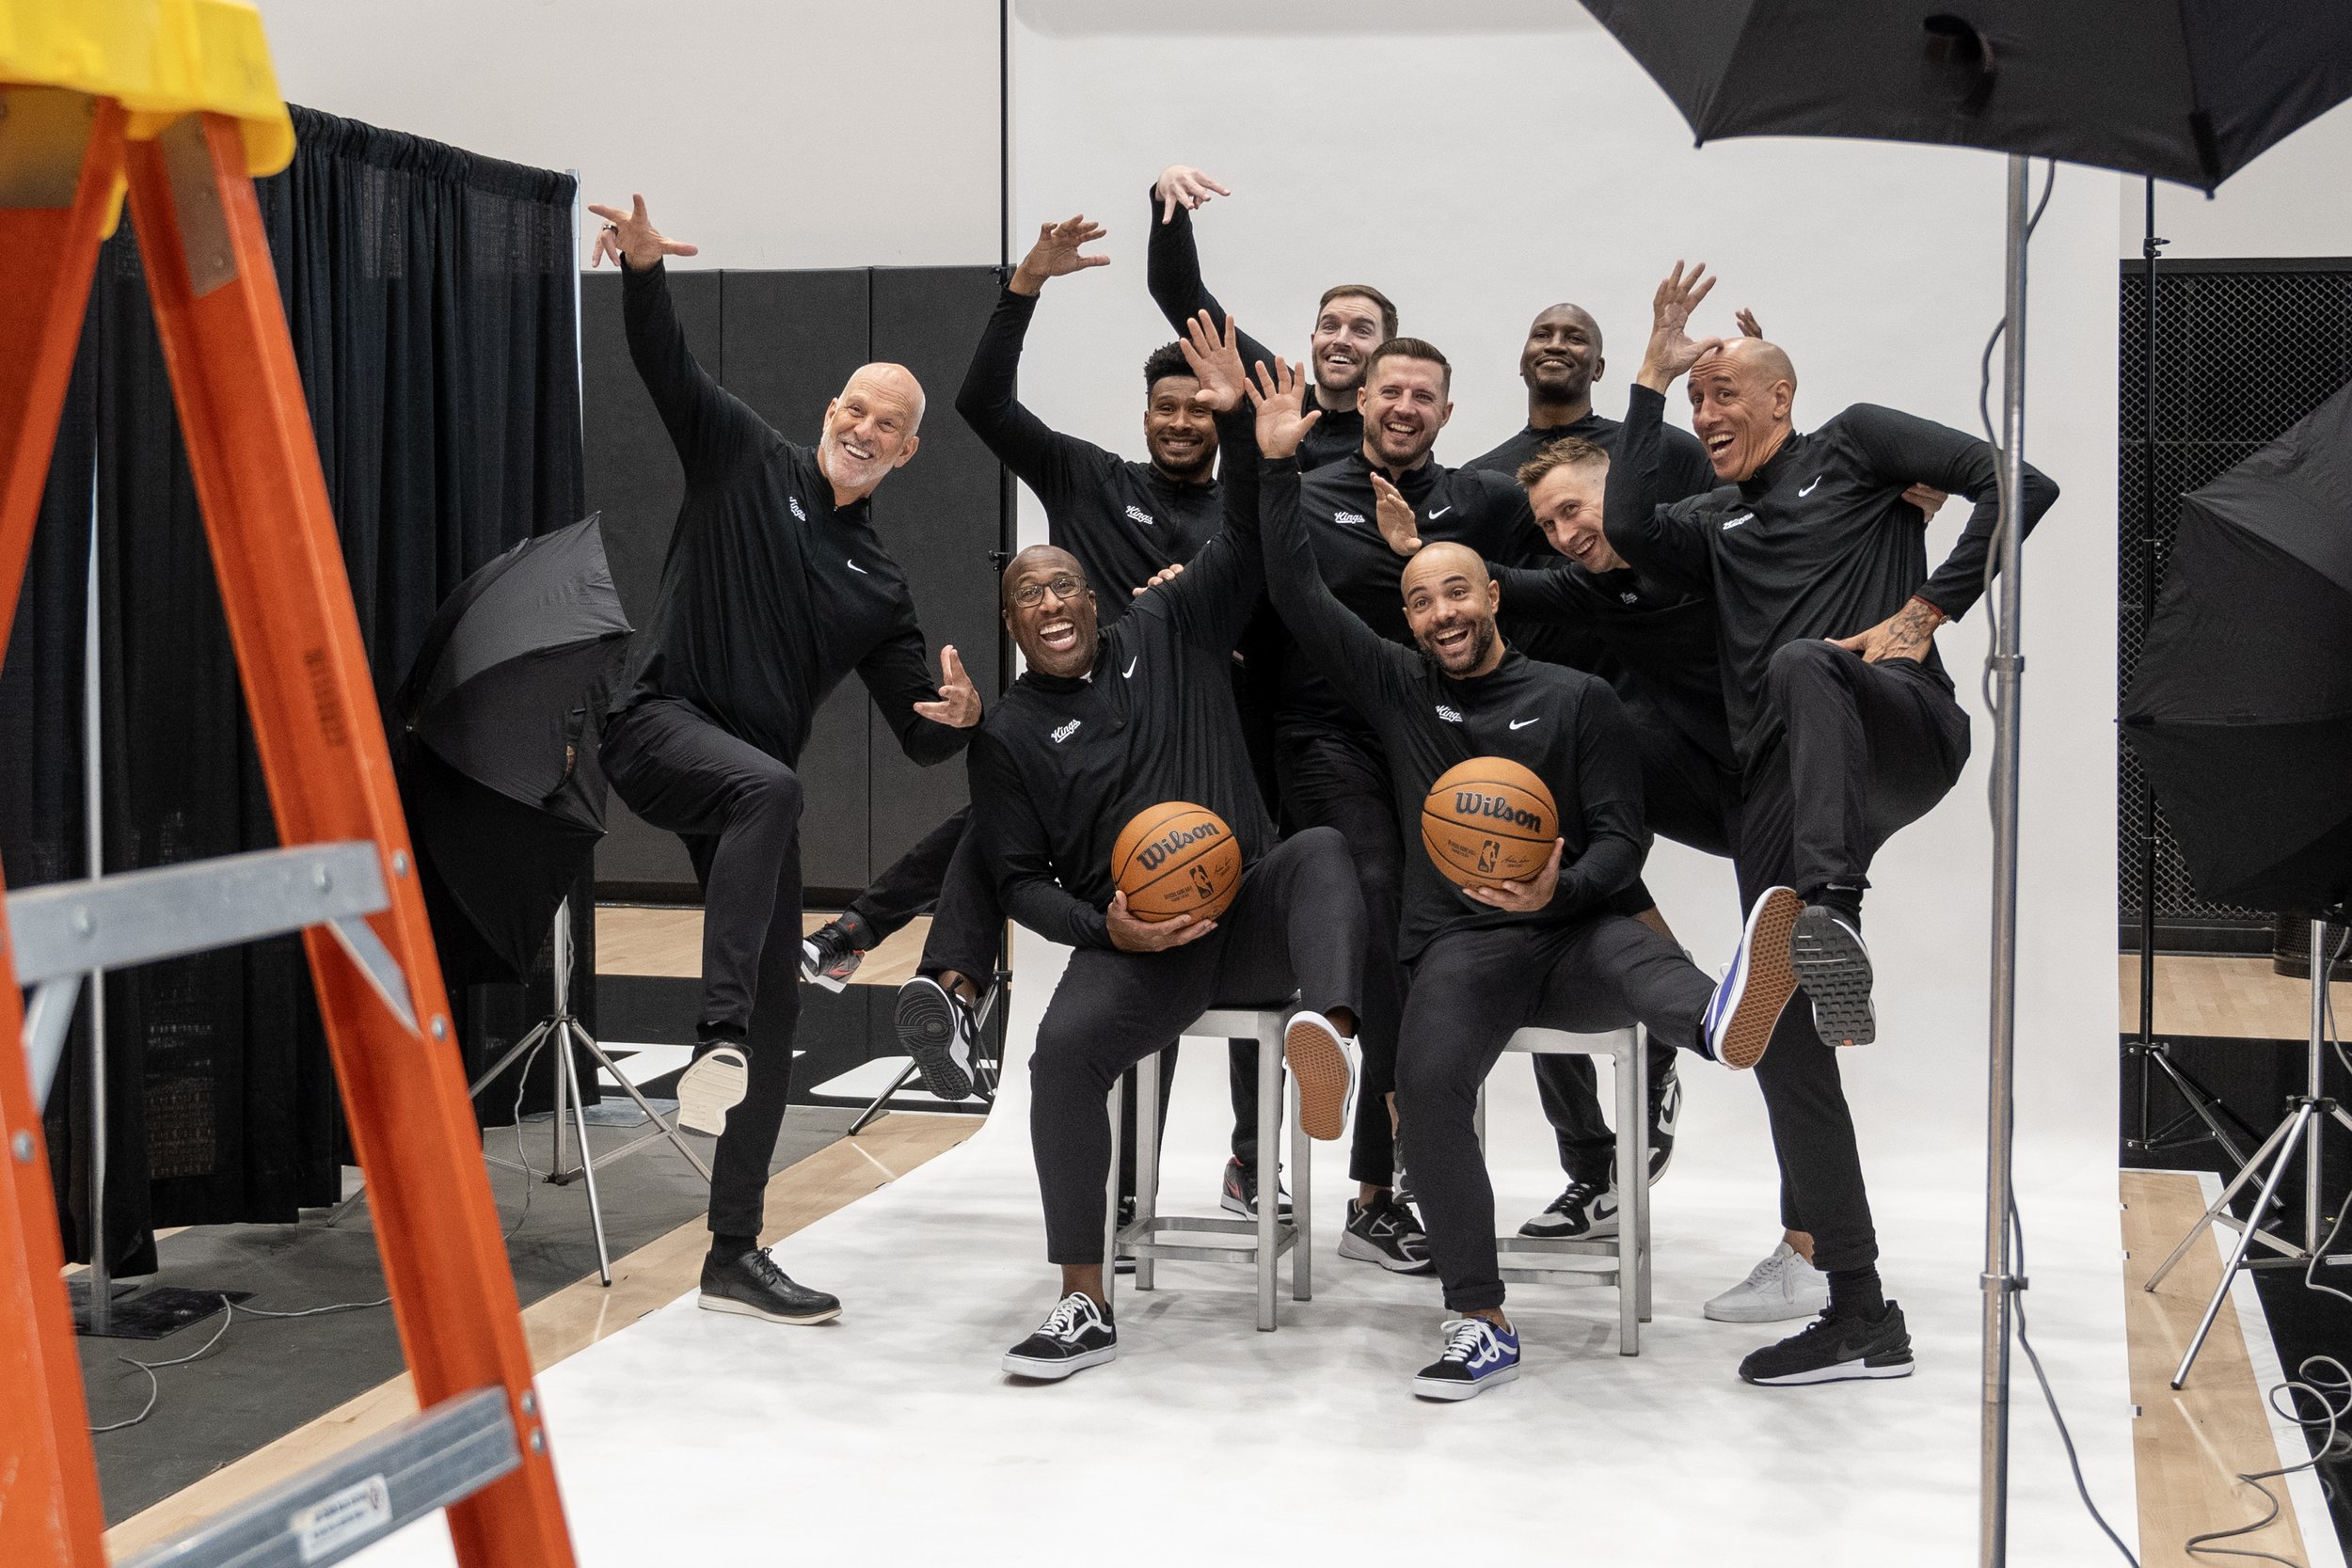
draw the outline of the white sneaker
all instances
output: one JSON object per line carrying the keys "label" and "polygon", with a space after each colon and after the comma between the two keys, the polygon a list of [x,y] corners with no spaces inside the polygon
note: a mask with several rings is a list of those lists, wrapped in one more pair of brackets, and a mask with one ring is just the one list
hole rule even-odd
{"label": "white sneaker", "polygon": [[715,1137],[723,1133],[728,1113],[747,1096],[748,1060],[743,1049],[730,1044],[719,1046],[696,1058],[680,1076],[677,1085],[678,1124],[685,1129]]}
{"label": "white sneaker", "polygon": [[1702,1315],[1712,1321],[1737,1323],[1767,1323],[1807,1318],[1828,1310],[1829,1288],[1827,1276],[1784,1241],[1772,1255],[1757,1264],[1740,1283],[1705,1303]]}

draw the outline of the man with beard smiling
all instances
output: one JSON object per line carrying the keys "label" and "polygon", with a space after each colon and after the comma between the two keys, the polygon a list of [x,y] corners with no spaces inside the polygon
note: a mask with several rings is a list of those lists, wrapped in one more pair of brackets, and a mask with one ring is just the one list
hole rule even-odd
{"label": "man with beard smiling", "polygon": [[916,453],[924,393],[913,375],[898,364],[860,366],[827,408],[817,449],[792,444],[703,371],[689,351],[668,293],[663,257],[696,253],[651,226],[641,195],[628,211],[600,206],[596,262],[611,255],[624,272],[623,311],[631,357],[680,456],[687,483],[653,611],[636,633],[608,716],[600,760],[614,790],[648,823],[683,838],[705,893],[702,999],[695,1060],[680,1080],[681,1122],[718,1136],[708,1215],[712,1243],[700,1277],[703,1307],[784,1323],[819,1323],[839,1314],[836,1298],[794,1283],[758,1243],[769,1167],[788,1098],[802,934],[799,756],[818,705],[854,669],[912,760],[934,765],[964,749],[982,705],[952,646],[941,648],[941,679],[932,681],[910,592],[874,528],[868,499],[888,474]]}
{"label": "man with beard smiling", "polygon": [[[1605,375],[1602,332],[1595,319],[1580,306],[1563,302],[1544,309],[1531,323],[1519,359],[1518,372],[1527,389],[1527,422],[1521,431],[1463,467],[1514,476],[1550,441],[1577,436],[1611,452],[1620,422],[1598,414],[1593,407],[1592,387]],[[1687,433],[1669,427],[1663,430],[1659,482],[1661,493],[1669,500],[1712,489],[1718,483],[1702,446]]]}
{"label": "man with beard smiling", "polygon": [[[1342,283],[1327,289],[1319,301],[1310,341],[1314,400],[1324,418],[1308,436],[1301,461],[1309,469],[1343,457],[1359,449],[1364,435],[1364,415],[1358,407],[1358,394],[1375,350],[1398,333],[1398,312],[1386,294],[1367,284]],[[1155,214],[1148,253],[1148,289],[1172,326],[1181,331],[1202,310],[1217,322],[1227,314],[1203,283],[1190,213],[1230,190],[1196,167],[1173,164],[1154,182],[1151,194]],[[1246,364],[1270,363],[1273,356],[1259,341],[1245,335],[1239,345]]]}
{"label": "man with beard smiling", "polygon": [[[1227,667],[1262,586],[1254,473],[1228,477],[1228,520],[1179,578],[1144,594],[1114,626],[1099,626],[1096,598],[1073,555],[1050,545],[1022,550],[1003,575],[1004,620],[1027,666],[977,736],[969,760],[976,837],[1006,909],[1023,925],[1074,950],[1040,1024],[1032,1062],[1031,1137],[1045,1213],[1049,1260],[1061,1268],[1061,1298],[1038,1330],[1004,1355],[1005,1371],[1055,1380],[1118,1355],[1117,1332],[1104,1306],[1102,1272],[1110,1132],[1105,1095],[1120,1073],[1165,1045],[1209,1006],[1298,992],[1300,1006],[1286,1022],[1284,1050],[1299,1087],[1301,1125],[1318,1139],[1339,1135],[1354,1075],[1352,1043],[1363,950],[1364,910],[1344,842],[1331,830],[1307,830],[1279,843],[1255,783]],[[1224,820],[1238,841],[1244,871],[1234,901],[1217,919],[1149,922],[1131,914],[1110,874],[1114,843],[1137,812],[1175,800],[1202,804]],[[1195,327],[1195,362],[1214,361],[1227,450],[1255,464],[1238,353]]]}
{"label": "man with beard smiling", "polygon": [[1442,1354],[1414,1378],[1415,1392],[1428,1399],[1464,1400],[1517,1376],[1520,1344],[1503,1311],[1490,1183],[1473,1123],[1478,1092],[1513,1032],[1527,1025],[1596,1032],[1640,1021],[1657,1040],[1740,1067],[1754,1065],[1794,983],[1784,936],[1797,901],[1786,889],[1759,910],[1721,985],[1711,984],[1668,938],[1608,907],[1637,876],[1648,844],[1634,739],[1614,692],[1599,677],[1530,659],[1506,647],[1495,622],[1502,597],[1478,553],[1455,542],[1426,545],[1402,569],[1399,593],[1409,645],[1380,636],[1326,586],[1308,531],[1305,489],[1292,457],[1314,415],[1301,412],[1297,383],[1281,365],[1254,390],[1263,467],[1262,507],[1267,588],[1300,647],[1375,730],[1399,819],[1415,820],[1439,775],[1474,756],[1501,756],[1531,768],[1553,796],[1559,833],[1545,867],[1529,881],[1458,888],[1422,853],[1406,861],[1398,953],[1412,967],[1395,1068],[1402,1134],[1449,1310]]}
{"label": "man with beard smiling", "polygon": [[[1787,1009],[1758,1075],[1782,1173],[1784,1226],[1811,1236],[1813,1263],[1829,1276],[1828,1309],[1802,1333],[1749,1354],[1739,1370],[1750,1383],[1798,1384],[1908,1374],[1913,1361],[1900,1306],[1883,1297],[1874,1229],[1835,1049],[1875,1039],[1871,967],[1859,929],[1871,859],[1892,834],[1932,809],[1956,782],[1969,752],[1969,723],[1931,642],[1937,626],[1963,612],[1984,593],[1999,511],[1996,449],[1980,438],[1887,408],[1857,404],[1806,434],[1792,426],[1797,373],[1784,350],[1756,337],[1692,340],[1687,325],[1714,280],[1678,261],[1655,295],[1653,329],[1605,490],[1606,543],[1645,575],[1712,600],[1727,724],[1743,780],[1734,843],[1742,899],[1763,901],[1792,886],[1805,901],[1789,941],[1806,1005]],[[1662,505],[1654,485],[1665,391],[1688,372],[1695,428],[1725,488]],[[1976,506],[1945,564],[1928,572],[1922,515],[1904,499],[1915,481],[1970,497]],[[2028,466],[2019,510],[2028,531],[2058,497],[2056,484]]]}

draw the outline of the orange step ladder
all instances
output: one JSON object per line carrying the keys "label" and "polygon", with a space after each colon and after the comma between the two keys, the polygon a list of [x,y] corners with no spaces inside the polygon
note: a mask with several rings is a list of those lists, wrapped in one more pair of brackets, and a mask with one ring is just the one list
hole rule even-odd
{"label": "orange step ladder", "polygon": [[367,1175],[392,1307],[421,1409],[414,1418],[140,1556],[138,1563],[254,1568],[335,1562],[439,1506],[466,1568],[570,1568],[573,1560],[523,1331],[384,736],[251,178],[285,166],[293,138],[255,12],[232,0],[0,0],[0,650],[12,620],[97,258],[127,193],[282,849],[35,889],[8,896],[0,922],[0,1562],[10,1568],[104,1568],[103,1521],[40,1121],[82,974],[301,929],[357,1151]]}

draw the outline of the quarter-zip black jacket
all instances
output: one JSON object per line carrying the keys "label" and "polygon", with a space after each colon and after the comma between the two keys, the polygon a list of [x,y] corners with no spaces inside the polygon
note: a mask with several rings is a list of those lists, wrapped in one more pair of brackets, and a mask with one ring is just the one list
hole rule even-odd
{"label": "quarter-zip black jacket", "polygon": [[[1118,833],[1139,811],[1166,801],[1187,800],[1215,810],[1237,834],[1246,867],[1270,848],[1276,834],[1257,785],[1233,697],[1230,659],[1263,586],[1253,475],[1228,482],[1232,501],[1222,532],[1203,546],[1180,578],[1136,599],[1127,616],[1100,632],[1094,664],[1087,677],[1056,677],[1030,671],[1018,679],[980,725],[968,758],[975,831],[1005,907],[1015,920],[1051,940],[1075,946],[1111,947],[1104,911],[1112,898],[1111,854]],[[1255,468],[1256,453],[1248,404],[1218,423],[1232,464]]]}
{"label": "quarter-zip black jacket", "polygon": [[[1414,647],[1402,607],[1401,578],[1406,561],[1391,550],[1378,529],[1372,466],[1359,450],[1303,474],[1298,489],[1298,510],[1323,580],[1331,594],[1375,633],[1401,647]],[[1419,534],[1425,543],[1458,542],[1492,561],[1529,565],[1553,558],[1518,483],[1494,472],[1450,469],[1432,460],[1391,479],[1415,511]],[[1277,721],[1286,734],[1304,729],[1369,740],[1371,730],[1314,658],[1287,658]]]}
{"label": "quarter-zip black jacket", "polygon": [[[1783,645],[1801,639],[1850,637],[1884,622],[1915,594],[1956,621],[1979,598],[1998,507],[1995,449],[1962,432],[1878,405],[1856,404],[1808,434],[1791,434],[1772,458],[1746,482],[1662,505],[1656,487],[1664,398],[1637,384],[1608,478],[1604,519],[1609,543],[1634,567],[1663,584],[1710,595],[1715,604],[1723,687],[1734,746],[1743,767],[1752,768],[1780,737],[1781,726],[1762,706],[1770,657]],[[1951,553],[1931,577],[1926,566],[1924,516],[1901,496],[1914,482],[1967,497],[1976,504]],[[2028,532],[2058,498],[2058,485],[2027,465],[2021,511]],[[1947,689],[1951,685],[1931,647],[1924,662]]]}
{"label": "quarter-zip black jacket", "polygon": [[907,582],[875,531],[867,499],[838,509],[813,449],[788,441],[701,369],[688,349],[667,289],[665,269],[660,262],[642,273],[624,264],[623,310],[630,356],[679,454],[687,484],[652,613],[635,634],[611,711],[617,714],[652,696],[681,700],[730,733],[788,765],[796,765],[818,706],[853,668],[911,760],[926,766],[962,750],[972,732],[914,714],[914,704],[936,700],[937,689]]}
{"label": "quarter-zip black jacket", "polygon": [[1600,678],[1507,651],[1496,670],[1480,677],[1451,678],[1422,652],[1376,634],[1325,585],[1308,532],[1295,462],[1266,461],[1261,500],[1267,588],[1305,657],[1315,662],[1372,725],[1387,760],[1399,822],[1418,824],[1428,789],[1444,770],[1475,756],[1503,756],[1533,769],[1552,793],[1565,848],[1556,891],[1544,909],[1528,914],[1500,911],[1469,897],[1410,847],[1418,830],[1407,828],[1398,952],[1409,959],[1440,933],[1458,927],[1565,924],[1598,909],[1638,876],[1648,847],[1635,740],[1616,696]]}
{"label": "quarter-zip black jacket", "polygon": [[1530,568],[1489,562],[1489,569],[1501,586],[1505,621],[1534,625],[1556,639],[1543,657],[1603,677],[1617,692],[1634,722],[1667,722],[1727,770],[1735,767],[1719,670],[1714,607],[1705,596],[1650,580],[1631,567],[1597,574],[1564,558],[1555,564]]}
{"label": "quarter-zip black jacket", "polygon": [[1169,564],[1187,562],[1222,524],[1216,480],[1190,484],[1170,479],[1148,463],[1130,462],[1090,442],[1054,431],[1016,399],[1016,376],[1024,341],[1039,300],[1006,289],[983,332],[956,401],[957,410],[998,458],[1034,492],[1045,508],[1051,543],[1075,556],[1096,592],[1099,621],[1107,626],[1127,613],[1132,591]]}
{"label": "quarter-zip black jacket", "polygon": [[[1213,322],[1222,324],[1226,312],[1202,281],[1190,211],[1179,205],[1168,222],[1160,223],[1158,198],[1152,198],[1147,264],[1147,285],[1152,297],[1179,336],[1197,312],[1207,309]],[[1323,418],[1307,434],[1299,454],[1309,467],[1330,462],[1360,449],[1364,425],[1359,410],[1351,404],[1340,410],[1323,409]],[[1246,367],[1264,363],[1270,374],[1276,355],[1245,331],[1237,344]]]}
{"label": "quarter-zip black jacket", "polygon": [[[1622,422],[1590,411],[1568,425],[1538,429],[1530,425],[1463,467],[1467,468],[1498,471],[1516,479],[1518,468],[1552,441],[1571,437],[1584,438],[1613,455]],[[1661,500],[1664,503],[1712,489],[1719,483],[1703,446],[1691,435],[1672,425],[1662,426],[1660,466]]]}

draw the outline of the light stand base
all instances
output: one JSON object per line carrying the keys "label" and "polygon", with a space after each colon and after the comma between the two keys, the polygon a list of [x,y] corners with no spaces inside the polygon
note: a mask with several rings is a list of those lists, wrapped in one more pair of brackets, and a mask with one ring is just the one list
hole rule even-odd
{"label": "light stand base", "polygon": [[[1009,971],[999,969],[993,974],[991,987],[975,1012],[974,1097],[993,1107],[998,1075],[1001,1070],[1001,1053],[985,1050],[983,1036],[994,1007],[1007,993],[1011,977]],[[855,1118],[843,1135],[853,1137],[881,1117],[892,1101],[918,1072],[912,1061]]]}

